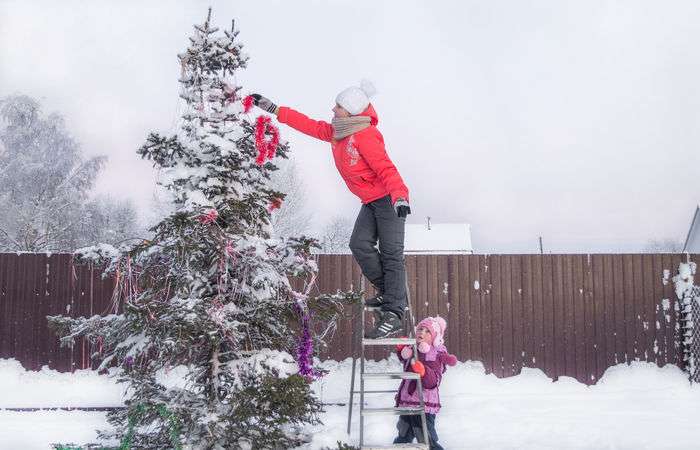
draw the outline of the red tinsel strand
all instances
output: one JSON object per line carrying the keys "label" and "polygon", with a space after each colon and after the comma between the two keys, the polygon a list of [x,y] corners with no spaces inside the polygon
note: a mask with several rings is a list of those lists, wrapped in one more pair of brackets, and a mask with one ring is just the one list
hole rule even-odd
{"label": "red tinsel strand", "polygon": [[268,122],[268,130],[272,133],[272,137],[267,148],[267,158],[272,159],[276,156],[276,152],[279,141],[279,132],[277,128],[270,122]]}
{"label": "red tinsel strand", "polygon": [[[277,147],[279,143],[279,130],[271,122],[270,117],[264,116],[260,116],[256,119],[255,138],[255,144],[259,153],[256,159],[257,165],[262,165],[265,161],[265,159],[272,159],[276,154]],[[265,134],[270,132],[271,138],[269,141],[265,139]]]}
{"label": "red tinsel strand", "polygon": [[249,95],[245,97],[242,101],[244,109],[244,113],[248,113],[252,108],[254,103],[254,101],[253,97]]}

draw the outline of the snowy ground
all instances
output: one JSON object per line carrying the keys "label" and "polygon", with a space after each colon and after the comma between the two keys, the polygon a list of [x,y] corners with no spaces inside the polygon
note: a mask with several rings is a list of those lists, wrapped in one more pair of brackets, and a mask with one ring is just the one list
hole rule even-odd
{"label": "snowy ground", "polygon": [[[503,379],[484,374],[480,363],[463,363],[447,371],[442,387],[443,410],[438,417],[437,426],[441,444],[447,449],[681,449],[700,449],[700,436],[693,432],[700,416],[700,387],[690,387],[684,374],[674,366],[659,368],[652,364],[635,363],[631,366],[621,365],[609,369],[596,386],[588,387],[568,378],[553,382],[538,370],[527,369],[519,376]],[[14,360],[0,360],[0,407],[103,406],[112,406],[121,404],[121,389],[106,377],[86,371],[63,375],[46,369],[39,372],[26,372]],[[96,440],[95,428],[106,427],[105,413],[61,411],[14,412],[0,410],[0,449],[48,449],[51,442],[88,442]],[[353,433],[349,438],[345,433],[347,410],[345,406],[329,406],[323,416],[324,425],[314,428],[314,441],[305,449],[320,449],[326,446],[335,446],[336,440],[357,443],[357,415],[353,424]],[[348,396],[350,364],[349,360],[340,363],[324,362],[331,374],[316,383],[315,388],[325,403],[345,403]],[[394,435],[394,418],[371,418],[367,422],[368,443],[390,443]],[[369,369],[379,371],[399,364],[395,359],[370,365]],[[371,407],[392,403],[391,395],[370,399]],[[397,386],[393,383],[375,385],[377,389]]]}

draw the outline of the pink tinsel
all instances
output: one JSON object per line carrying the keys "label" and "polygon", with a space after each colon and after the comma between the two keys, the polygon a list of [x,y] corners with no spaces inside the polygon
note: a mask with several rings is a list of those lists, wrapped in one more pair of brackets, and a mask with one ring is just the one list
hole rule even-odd
{"label": "pink tinsel", "polygon": [[225,104],[229,104],[235,102],[236,100],[236,93],[235,89],[226,83],[224,81],[223,86],[224,96],[225,100]]}
{"label": "pink tinsel", "polygon": [[231,256],[233,255],[235,250],[234,249],[231,241],[229,239],[226,243],[224,251],[225,251],[226,255]]}
{"label": "pink tinsel", "polygon": [[218,215],[218,211],[215,209],[211,209],[205,214],[203,214],[197,217],[197,220],[203,224],[208,224],[213,222],[217,220]]}
{"label": "pink tinsel", "polygon": [[[255,144],[259,153],[256,159],[257,165],[262,165],[265,161],[265,159],[272,159],[276,154],[276,150],[279,143],[279,130],[271,122],[270,117],[264,116],[259,116],[256,121],[255,136]],[[272,135],[269,141],[265,140],[265,135],[268,131]]]}

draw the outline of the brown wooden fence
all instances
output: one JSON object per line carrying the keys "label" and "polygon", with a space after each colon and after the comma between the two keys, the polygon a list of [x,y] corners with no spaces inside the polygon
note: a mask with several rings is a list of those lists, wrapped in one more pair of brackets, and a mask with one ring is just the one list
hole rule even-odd
{"label": "brown wooden fence", "polygon": [[[685,254],[563,254],[559,255],[407,255],[406,265],[414,312],[418,318],[439,314],[448,320],[446,345],[460,360],[482,361],[487,372],[502,377],[518,374],[522,367],[541,368],[549,377],[570,376],[589,384],[595,383],[607,368],[618,363],[636,360],[681,365],[676,328],[676,299],[672,281],[663,277],[666,269],[672,277]],[[113,281],[102,279],[97,271],[83,266],[72,266],[69,255],[0,254],[0,358],[15,357],[28,369],[37,369],[44,365],[60,370],[89,367],[89,350],[82,342],[73,349],[59,349],[57,339],[47,330],[45,315],[67,313],[73,316],[109,313],[112,309]],[[358,267],[350,255],[319,255],[318,293],[363,289],[365,283]],[[339,360],[349,356],[355,321],[342,322],[322,356]],[[386,357],[386,351],[377,350],[369,355],[376,358]],[[691,255],[696,262],[699,255]]]}
{"label": "brown wooden fence", "polygon": [[46,316],[62,314],[75,317],[109,313],[114,282],[110,279],[102,279],[100,271],[84,266],[72,265],[72,256],[68,254],[0,254],[0,358],[16,358],[28,370],[38,370],[44,365],[60,371],[69,371],[76,368],[95,368],[96,364],[89,362],[89,348],[82,339],[73,349],[59,347],[58,337],[47,327]]}

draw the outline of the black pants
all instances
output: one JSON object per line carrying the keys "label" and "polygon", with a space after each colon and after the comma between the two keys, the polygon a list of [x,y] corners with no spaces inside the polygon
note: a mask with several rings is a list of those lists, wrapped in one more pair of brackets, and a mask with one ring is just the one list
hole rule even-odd
{"label": "black pants", "polygon": [[[420,443],[424,443],[421,417],[418,415],[401,415],[397,424],[398,434],[393,443],[412,443],[414,438]],[[435,428],[435,415],[425,413],[428,432],[430,440],[430,450],[444,450],[442,446],[438,443],[438,437]]]}
{"label": "black pants", "polygon": [[384,310],[393,312],[402,317],[406,302],[406,279],[403,250],[404,246],[405,219],[398,216],[392,205],[390,195],[363,205],[356,220],[350,242],[350,248],[363,273],[367,278],[383,296]]}

